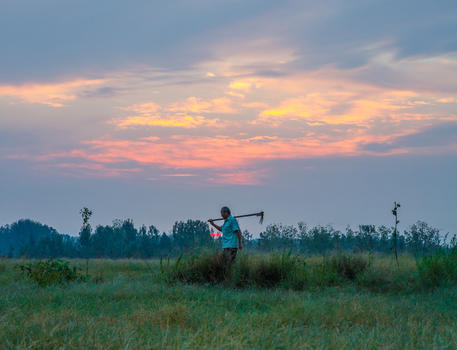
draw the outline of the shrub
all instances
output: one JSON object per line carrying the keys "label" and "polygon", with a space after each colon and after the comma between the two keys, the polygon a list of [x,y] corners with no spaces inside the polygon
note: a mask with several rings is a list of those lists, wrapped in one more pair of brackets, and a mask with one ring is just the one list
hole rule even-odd
{"label": "shrub", "polygon": [[2,273],[6,271],[6,263],[2,260],[4,259],[0,259],[0,273]]}
{"label": "shrub", "polygon": [[272,254],[265,259],[259,259],[250,265],[250,278],[253,285],[260,287],[264,287],[268,288],[275,287],[281,284],[287,284],[293,279],[293,272],[297,270],[297,259],[289,253],[289,254],[282,253],[284,254]]}
{"label": "shrub", "polygon": [[172,281],[175,280],[188,283],[207,283],[216,284],[227,280],[229,277],[231,266],[226,260],[222,252],[211,253],[207,252],[187,256],[180,256],[177,260],[174,266],[170,267],[169,262],[165,268],[162,263],[162,273],[166,275],[167,279]]}
{"label": "shrub", "polygon": [[24,275],[38,283],[42,287],[54,284],[62,284],[74,281],[80,281],[86,279],[80,272],[80,268],[73,266],[72,268],[67,261],[48,259],[50,260],[33,262],[21,265],[17,265],[17,268],[21,270]]}
{"label": "shrub", "polygon": [[265,257],[257,257],[239,256],[234,265],[227,262],[222,252],[211,253],[207,252],[198,255],[196,254],[190,256],[180,257],[174,265],[170,266],[169,262],[165,265],[161,262],[161,271],[166,280],[171,281],[179,281],[187,283],[209,283],[213,284],[224,283],[230,284],[235,287],[255,286],[265,288],[275,287],[281,285],[296,289],[302,289],[306,280],[305,268],[305,264],[299,257],[289,254],[272,254]]}
{"label": "shrub", "polygon": [[251,284],[251,259],[247,256],[243,255],[238,257],[236,262],[233,268],[232,272],[233,286],[240,288],[245,287]]}
{"label": "shrub", "polygon": [[426,256],[417,259],[416,262],[420,278],[425,285],[434,287],[454,283],[452,282],[457,282],[457,254],[443,252],[442,253]]}
{"label": "shrub", "polygon": [[92,282],[96,284],[103,283],[105,282],[105,278],[104,271],[98,271],[94,276],[93,275]]}
{"label": "shrub", "polygon": [[328,262],[324,257],[324,261],[320,263],[309,264],[309,281],[311,285],[322,287],[335,285],[341,281],[341,278],[336,271]]}
{"label": "shrub", "polygon": [[352,254],[353,255],[343,254],[338,254],[330,257],[331,258],[324,262],[324,264],[327,263],[329,269],[335,271],[341,278],[349,280],[353,280],[363,272],[369,267],[370,263],[368,259],[362,255],[358,255]]}

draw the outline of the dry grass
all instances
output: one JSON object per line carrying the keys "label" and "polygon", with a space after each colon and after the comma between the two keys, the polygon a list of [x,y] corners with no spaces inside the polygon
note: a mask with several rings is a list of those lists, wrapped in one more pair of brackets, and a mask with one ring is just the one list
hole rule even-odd
{"label": "dry grass", "polygon": [[[90,274],[94,276],[102,270],[105,278],[97,284],[92,281],[43,288],[23,279],[13,267],[15,262],[5,261],[5,270],[0,275],[0,349],[245,349],[289,349],[328,348],[343,349],[366,348],[407,349],[455,348],[457,341],[457,288],[451,287],[404,293],[374,293],[349,282],[338,286],[297,291],[287,289],[227,288],[222,286],[170,285],[161,281],[158,262],[151,262],[154,273],[141,261],[121,261],[99,260],[90,262]],[[395,276],[395,265],[391,266],[390,259],[376,257],[371,263],[385,279]],[[416,273],[414,261],[402,256],[400,273]],[[314,257],[306,265],[322,264],[322,258]]]}

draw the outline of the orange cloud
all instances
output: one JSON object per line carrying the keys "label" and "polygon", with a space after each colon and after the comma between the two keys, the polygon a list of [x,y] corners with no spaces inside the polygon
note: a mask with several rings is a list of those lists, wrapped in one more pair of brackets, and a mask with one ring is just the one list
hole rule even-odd
{"label": "orange cloud", "polygon": [[220,114],[236,112],[231,108],[231,100],[227,98],[219,98],[206,101],[194,97],[190,97],[184,101],[179,102],[163,107],[156,103],[151,102],[136,104],[121,109],[134,112],[137,114],[123,118],[117,118],[110,121],[119,128],[123,128],[143,126],[153,126],[168,127],[187,128],[208,127],[219,128],[224,127],[226,123],[218,118],[205,117],[197,113]]}
{"label": "orange cloud", "polygon": [[[304,159],[339,155],[344,156],[357,156],[363,154],[377,156],[411,152],[407,149],[394,149],[383,152],[365,151],[363,145],[374,143],[389,143],[399,136],[417,132],[417,130],[402,130],[396,133],[375,135],[366,134],[363,129],[355,129],[344,135],[314,135],[292,138],[262,135],[238,138],[220,135],[212,137],[197,137],[190,135],[176,135],[165,138],[149,137],[132,140],[103,138],[84,142],[84,147],[68,152],[62,152],[35,157],[36,162],[49,165],[56,164],[61,168],[85,169],[98,172],[102,176],[114,176],[137,172],[141,169],[151,179],[158,179],[150,174],[148,169],[165,170],[164,177],[193,177],[195,171],[207,173],[206,179],[211,182],[225,184],[259,184],[268,174],[259,163],[270,160],[285,159]],[[126,163],[137,163],[133,169],[123,169],[116,165]],[[177,173],[167,173],[171,169]],[[70,161],[77,158],[78,162]]]}
{"label": "orange cloud", "polygon": [[[350,140],[323,140],[307,137],[291,139],[262,136],[239,139],[221,136],[210,137],[175,136],[167,139],[154,140],[122,140],[102,139],[85,142],[86,148],[66,153],[59,153],[40,158],[41,161],[55,159],[73,157],[86,159],[92,162],[105,164],[132,161],[146,165],[157,165],[162,168],[171,169],[201,169],[238,170],[242,167],[251,165],[262,160],[302,158],[306,158],[338,154],[351,155],[358,153],[357,146],[362,142],[366,142],[367,138],[360,136]],[[228,162],[225,155],[231,156]]]}
{"label": "orange cloud", "polygon": [[122,109],[134,112],[143,115],[147,115],[149,114],[158,112],[161,108],[159,105],[153,102],[149,102],[145,103],[135,104]]}
{"label": "orange cloud", "polygon": [[197,113],[209,113],[232,114],[237,112],[232,106],[232,101],[228,98],[225,97],[208,100],[204,100],[196,97],[188,97],[185,101],[173,103],[170,107],[166,108],[170,111],[174,112]]}
{"label": "orange cloud", "polygon": [[[326,93],[312,93],[299,98],[292,98],[283,100],[277,107],[263,110],[253,123],[272,123],[276,125],[282,121],[297,120],[303,120],[317,123],[322,122],[328,124],[343,124],[366,125],[366,121],[376,119],[385,116],[391,116],[398,115],[398,111],[405,111],[412,108],[418,104],[413,101],[409,100],[417,95],[409,91],[388,91],[380,92],[376,95],[358,93],[343,93],[330,91]],[[338,109],[342,106],[346,107],[338,111]]]}
{"label": "orange cloud", "polygon": [[263,179],[266,177],[264,170],[260,169],[260,170],[245,171],[227,172],[218,174],[218,176],[210,178],[209,181],[216,183],[222,184],[249,185],[257,185],[261,184]]}
{"label": "orange cloud", "polygon": [[457,98],[440,98],[436,100],[436,102],[441,103],[457,103]]}
{"label": "orange cloud", "polygon": [[80,163],[64,162],[56,165],[56,167],[63,171],[67,175],[76,177],[87,176],[116,177],[120,177],[129,175],[133,173],[139,173],[144,170],[140,168],[130,168],[108,167],[101,163]]}
{"label": "orange cloud", "polygon": [[134,116],[128,117],[120,120],[115,124],[120,128],[124,128],[136,126],[153,126],[170,127],[191,128],[195,128],[199,126],[204,126],[221,127],[222,125],[218,119],[208,119],[202,116],[189,116],[185,115],[181,116],[177,115],[176,116],[162,117],[159,114],[154,116]]}
{"label": "orange cloud", "polygon": [[[168,177],[188,177],[195,174],[197,178],[219,183],[255,184],[268,175],[260,165],[270,160],[335,156],[384,155],[415,151],[410,148],[394,149],[384,152],[369,151],[368,143],[395,144],[395,138],[414,133],[450,120],[457,120],[457,115],[451,111],[452,96],[449,92],[441,97],[439,92],[425,92],[413,88],[401,90],[371,85],[351,79],[349,70],[339,71],[330,67],[313,72],[284,72],[285,74],[257,76],[251,71],[259,67],[250,60],[247,65],[228,64],[220,69],[216,66],[206,67],[195,73],[196,81],[192,85],[190,72],[187,76],[191,83],[184,85],[172,81],[168,84],[149,86],[122,100],[131,104],[122,109],[123,116],[111,121],[116,127],[99,133],[105,136],[86,141],[70,152],[58,152],[35,157],[37,162],[53,165],[61,163],[60,169],[76,168],[120,175],[130,173],[120,165],[133,163],[143,170],[147,179],[162,179]],[[53,88],[63,93],[62,97],[29,92],[29,98],[56,106],[73,98],[84,83]],[[179,134],[170,136],[170,130],[164,131],[166,127],[188,129]],[[172,96],[188,96],[188,91],[192,91],[192,96],[171,101]],[[124,132],[124,128],[138,128],[141,132]],[[218,128],[216,134],[210,132],[206,127]],[[161,92],[151,97],[151,90]],[[279,59],[274,68],[280,69]],[[150,102],[137,103],[141,99]],[[152,84],[150,78],[146,84]]]}
{"label": "orange cloud", "polygon": [[76,79],[76,80],[60,83],[37,84],[9,85],[0,85],[0,95],[2,95],[17,98],[29,103],[36,103],[48,105],[54,107],[62,107],[64,103],[73,100],[77,98],[77,94],[82,88],[86,88],[91,86],[103,84],[107,80],[99,79],[92,80],[84,79]]}
{"label": "orange cloud", "polygon": [[195,174],[185,173],[178,173],[174,174],[165,174],[162,176],[171,177],[191,177],[196,176]]}
{"label": "orange cloud", "polygon": [[252,82],[244,80],[245,81],[242,80],[238,81],[234,81],[229,84],[229,86],[231,89],[244,91],[246,92],[250,91],[253,84]]}

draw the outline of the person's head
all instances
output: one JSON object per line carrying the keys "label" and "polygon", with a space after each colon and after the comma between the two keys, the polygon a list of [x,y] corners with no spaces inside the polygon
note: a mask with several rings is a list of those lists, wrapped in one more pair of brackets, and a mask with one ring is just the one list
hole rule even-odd
{"label": "person's head", "polygon": [[225,206],[221,208],[221,215],[223,219],[227,219],[231,214],[231,212],[229,208]]}

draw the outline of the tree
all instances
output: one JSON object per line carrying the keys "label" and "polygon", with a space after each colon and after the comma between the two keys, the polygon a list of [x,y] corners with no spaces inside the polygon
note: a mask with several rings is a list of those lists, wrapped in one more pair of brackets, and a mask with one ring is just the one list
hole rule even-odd
{"label": "tree", "polygon": [[395,223],[393,235],[393,248],[397,265],[397,267],[399,267],[398,254],[397,247],[398,235],[397,226],[400,221],[398,219],[398,210],[400,207],[400,203],[394,202],[394,207],[392,211],[392,215],[393,214],[395,219]]}
{"label": "tree", "polygon": [[83,220],[83,224],[81,228],[79,241],[81,246],[83,250],[83,255],[85,255],[86,259],[86,276],[88,273],[89,249],[90,244],[91,230],[91,226],[89,222],[90,217],[92,216],[93,212],[86,207],[84,207],[84,208],[80,210],[80,214]]}
{"label": "tree", "polygon": [[84,208],[80,210],[80,214],[83,220],[83,225],[82,225],[79,237],[80,237],[80,244],[87,249],[90,243],[91,230],[91,226],[89,222],[90,217],[92,216],[93,212],[86,207],[84,207]]}
{"label": "tree", "polygon": [[377,236],[378,234],[374,225],[359,225],[359,229],[358,233],[356,237],[360,251],[367,251],[371,253],[375,248],[376,242],[378,241]]}
{"label": "tree", "polygon": [[392,242],[391,236],[392,238],[392,229],[387,227],[383,225],[382,225],[377,228],[377,230],[379,237],[378,247],[378,251],[385,253],[389,252],[392,245],[391,240]]}
{"label": "tree", "polygon": [[315,253],[323,254],[330,250],[334,248],[334,240],[335,235],[339,235],[339,232],[335,230],[332,226],[326,226],[326,227],[318,225],[314,227],[308,231],[308,237],[309,241],[308,248],[310,252]]}
{"label": "tree", "polygon": [[243,246],[247,248],[250,248],[253,244],[253,237],[251,233],[247,230],[244,230],[242,233],[242,238]]}
{"label": "tree", "polygon": [[173,225],[172,233],[173,241],[176,247],[181,250],[188,250],[192,249],[196,247],[210,247],[213,241],[210,235],[210,231],[207,223],[199,220],[188,220],[185,222],[181,221],[177,222]]}
{"label": "tree", "polygon": [[275,224],[271,224],[266,227],[265,231],[260,233],[259,246],[262,250],[270,251],[274,249],[294,249],[296,241],[298,236],[298,232],[295,227],[290,225]]}
{"label": "tree", "polygon": [[171,253],[172,245],[172,241],[170,237],[164,232],[163,232],[160,238],[159,248],[160,250],[160,255],[168,255]]}
{"label": "tree", "polygon": [[440,233],[439,229],[434,228],[430,226],[426,223],[422,221],[418,221],[410,227],[409,231],[404,231],[406,243],[409,249],[413,251],[415,255],[428,253],[433,250],[438,248],[440,245]]}

